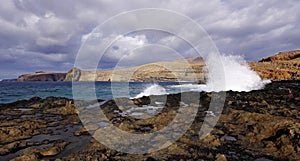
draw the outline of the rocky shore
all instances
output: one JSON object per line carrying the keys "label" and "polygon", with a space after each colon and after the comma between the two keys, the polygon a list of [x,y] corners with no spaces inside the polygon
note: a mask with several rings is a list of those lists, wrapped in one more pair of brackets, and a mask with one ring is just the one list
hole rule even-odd
{"label": "rocky shore", "polygon": [[[199,139],[199,132],[205,116],[215,117],[207,111],[211,98],[211,93],[201,92],[200,104],[186,104],[185,107],[188,112],[191,107],[197,107],[198,112],[191,126],[183,136],[173,144],[164,149],[147,154],[127,154],[110,149],[95,140],[92,135],[85,130],[78,116],[79,111],[75,107],[72,99],[49,97],[45,99],[37,98],[6,104],[0,104],[0,160],[28,161],[41,160],[129,160],[215,160],[219,161],[232,160],[253,160],[258,161],[267,160],[300,160],[300,81],[278,81],[267,85],[264,89],[250,92],[226,92],[226,99],[222,115],[212,132],[203,139]],[[102,106],[94,108],[101,108],[114,126],[131,133],[150,133],[160,130],[170,122],[178,112],[178,107],[182,105],[181,94],[167,95],[167,101],[154,117],[141,119],[121,114],[129,107],[116,105],[116,100],[106,101],[98,100]],[[124,98],[117,100],[123,102],[133,102],[138,108],[150,104],[149,97],[131,100]],[[159,100],[162,96],[151,96],[151,101]],[[102,124],[97,127],[92,127],[96,130],[106,126]],[[82,103],[88,105],[90,101]]]}

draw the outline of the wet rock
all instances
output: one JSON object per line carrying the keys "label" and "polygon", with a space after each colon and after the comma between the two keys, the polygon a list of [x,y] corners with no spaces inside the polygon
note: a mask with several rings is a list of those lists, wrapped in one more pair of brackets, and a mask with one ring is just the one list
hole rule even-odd
{"label": "wet rock", "polygon": [[36,154],[27,154],[20,156],[13,159],[10,161],[37,161],[38,159],[38,155]]}
{"label": "wet rock", "polygon": [[4,155],[12,151],[18,147],[18,145],[22,142],[19,141],[15,141],[17,142],[13,142],[0,147],[0,155]]}
{"label": "wet rock", "polygon": [[75,137],[76,136],[85,135],[90,135],[88,131],[84,128],[82,128],[74,132]]}
{"label": "wet rock", "polygon": [[39,150],[39,152],[38,153],[43,156],[45,157],[48,156],[52,156],[56,155],[62,151],[69,143],[70,142],[61,142],[63,143],[58,143],[56,144],[52,147],[42,148],[44,149]]}
{"label": "wet rock", "polygon": [[237,139],[235,137],[227,135],[225,135],[220,139],[228,141],[237,141]]}
{"label": "wet rock", "polygon": [[227,161],[226,156],[223,154],[217,154],[216,157],[215,161]]}

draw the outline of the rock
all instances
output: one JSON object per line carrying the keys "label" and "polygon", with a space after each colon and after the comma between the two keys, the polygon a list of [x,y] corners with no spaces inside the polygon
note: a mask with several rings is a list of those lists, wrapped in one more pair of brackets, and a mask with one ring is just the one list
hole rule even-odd
{"label": "rock", "polygon": [[13,142],[6,145],[0,147],[0,155],[4,155],[8,153],[17,148],[20,143],[20,141],[15,141],[17,142]]}
{"label": "rock", "polygon": [[44,148],[38,151],[39,154],[45,157],[50,156],[52,156],[56,155],[62,151],[69,143],[70,142],[63,142],[55,144],[53,147],[50,147]]}
{"label": "rock", "polygon": [[66,76],[64,81],[79,81],[81,76],[81,70],[77,68],[72,68],[71,70],[67,72]]}
{"label": "rock", "polygon": [[260,77],[273,80],[299,80],[300,78],[300,50],[296,50],[296,51],[285,52],[281,52],[273,56],[271,56],[267,58],[265,58],[258,62],[254,62],[248,63],[253,70],[257,72],[260,76]]}
{"label": "rock", "polygon": [[[204,66],[204,62],[202,58],[197,57],[195,58],[191,58],[183,59],[171,62],[159,62],[147,64],[135,67],[116,70],[94,71],[86,71],[75,68],[71,69],[66,75],[65,81],[124,81],[138,81],[136,82],[145,81],[179,81],[177,80],[186,81],[194,81],[195,77],[202,82],[204,82],[204,76],[203,72]],[[173,68],[173,71],[168,70]]]}
{"label": "rock", "polygon": [[217,154],[216,156],[216,160],[214,161],[227,161],[226,156],[223,154]]}
{"label": "rock", "polygon": [[225,135],[220,139],[228,141],[237,141],[237,139],[235,137],[227,135]]}
{"label": "rock", "polygon": [[220,141],[217,136],[209,134],[204,138],[202,138],[204,139],[200,141],[203,142],[207,147],[207,145],[211,147],[215,147],[221,145],[220,142]]}
{"label": "rock", "polygon": [[36,73],[30,74],[26,74],[19,76],[17,80],[18,82],[35,81],[64,81],[65,77],[66,77],[66,73],[61,73],[45,72],[38,72]]}
{"label": "rock", "polygon": [[265,58],[264,57],[261,61],[260,59],[260,62],[271,62],[278,61],[293,60],[299,58],[300,58],[300,50],[296,50],[294,51],[284,52],[280,52],[277,54],[276,55]]}
{"label": "rock", "polygon": [[60,151],[61,150],[57,147],[53,147],[49,148],[46,148],[40,151],[39,153],[43,156],[53,156],[59,153]]}
{"label": "rock", "polygon": [[75,137],[76,136],[85,135],[90,135],[88,131],[84,128],[82,128],[74,132]]}
{"label": "rock", "polygon": [[10,160],[12,161],[38,161],[38,155],[36,154],[30,154],[26,155],[22,155],[13,159]]}

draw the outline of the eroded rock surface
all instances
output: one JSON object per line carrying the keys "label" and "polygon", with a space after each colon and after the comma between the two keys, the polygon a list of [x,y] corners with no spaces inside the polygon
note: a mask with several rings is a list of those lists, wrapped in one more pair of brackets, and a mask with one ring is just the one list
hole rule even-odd
{"label": "eroded rock surface", "polygon": [[[189,93],[168,95],[167,102],[161,104],[163,96],[145,97],[133,100],[122,98],[104,102],[99,100],[101,107],[95,106],[95,102],[79,102],[80,110],[76,109],[72,100],[51,97],[44,99],[36,98],[26,101],[20,101],[13,103],[0,105],[0,160],[74,160],[202,160],[300,160],[300,81],[281,81],[269,84],[262,90],[247,92],[227,92],[225,105],[221,116],[212,132],[203,139],[199,139],[199,132],[205,116],[215,118],[212,112],[207,111],[211,100],[211,93],[200,92],[200,104],[182,102],[181,95],[189,95]],[[124,131],[137,134],[150,133],[161,130],[175,118],[179,111],[179,106],[184,107],[184,112],[191,113],[192,107],[196,107],[198,112],[191,126],[179,140],[164,149],[147,154],[129,154],[112,150],[98,142],[94,137],[99,129],[104,128],[111,124]],[[93,116],[90,110],[95,108],[103,111],[108,119],[107,123],[104,118],[102,122],[97,122],[82,120],[87,126],[83,127],[78,115],[84,113]],[[143,111],[144,107],[159,107],[156,112]],[[111,141],[129,142],[125,139],[121,140],[117,138],[111,138]],[[140,112],[148,118],[142,119],[136,117]],[[172,133],[176,133],[179,128],[175,123]],[[197,93],[190,93],[191,96]],[[191,99],[199,99],[195,97]]]}

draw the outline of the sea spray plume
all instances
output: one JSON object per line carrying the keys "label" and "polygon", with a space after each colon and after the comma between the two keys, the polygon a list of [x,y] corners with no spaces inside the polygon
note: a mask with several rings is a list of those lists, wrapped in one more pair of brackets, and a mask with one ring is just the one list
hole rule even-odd
{"label": "sea spray plume", "polygon": [[[265,84],[270,83],[270,80],[262,80],[256,72],[252,70],[251,69],[247,64],[245,60],[241,56],[229,55],[221,55],[221,61],[223,65],[223,70],[225,71],[220,71],[211,69],[206,69],[209,71],[214,73],[207,74],[207,78],[208,80],[207,84],[213,92],[214,91],[226,91],[230,90],[237,91],[246,91],[257,90],[263,88]],[[218,76],[218,72],[222,72],[225,73],[225,86],[212,86],[212,84],[218,84],[223,82],[224,81],[219,82]],[[216,63],[213,58],[209,58],[207,62],[212,64]],[[209,65],[207,65],[207,68],[208,68],[212,67]]]}

